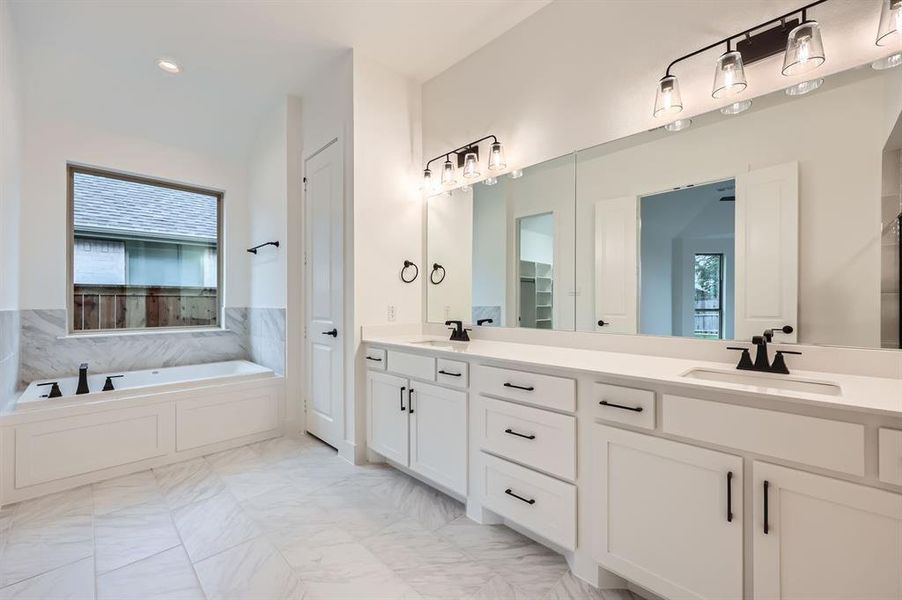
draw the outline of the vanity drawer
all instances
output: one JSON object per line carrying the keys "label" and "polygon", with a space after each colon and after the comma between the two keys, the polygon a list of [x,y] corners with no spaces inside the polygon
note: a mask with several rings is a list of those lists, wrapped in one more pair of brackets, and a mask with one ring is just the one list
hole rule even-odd
{"label": "vanity drawer", "polygon": [[843,422],[664,394],[663,399],[663,431],[688,438],[860,476],[864,475],[864,425]]}
{"label": "vanity drawer", "polygon": [[430,381],[434,381],[436,373],[436,359],[433,357],[391,350],[387,354],[387,366],[389,371],[407,376],[412,378]]}
{"label": "vanity drawer", "polygon": [[481,479],[484,507],[526,528],[567,549],[574,550],[576,545],[576,487],[493,456],[482,454]]}
{"label": "vanity drawer", "polygon": [[655,395],[654,391],[605,384],[595,383],[594,388],[595,415],[602,420],[617,422],[647,429],[655,429]]}
{"label": "vanity drawer", "polygon": [[381,348],[367,348],[365,352],[365,358],[364,358],[367,368],[375,370],[386,370],[386,350]]}
{"label": "vanity drawer", "polygon": [[575,380],[571,379],[479,365],[475,365],[473,370],[474,386],[482,393],[564,411],[576,412]]}
{"label": "vanity drawer", "polygon": [[576,480],[576,417],[556,413],[499,400],[482,397],[478,400],[481,420],[478,436],[482,449],[495,453],[521,463],[569,480]]}
{"label": "vanity drawer", "polygon": [[462,388],[468,387],[468,363],[461,361],[455,361],[441,358],[437,358],[436,381],[444,385]]}
{"label": "vanity drawer", "polygon": [[898,485],[902,485],[902,430],[896,430],[885,428],[879,428],[879,479],[883,482]]}

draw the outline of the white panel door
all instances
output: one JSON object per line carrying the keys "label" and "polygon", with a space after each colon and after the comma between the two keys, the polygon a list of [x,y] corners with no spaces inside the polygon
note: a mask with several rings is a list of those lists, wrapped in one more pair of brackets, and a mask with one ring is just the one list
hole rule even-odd
{"label": "white panel door", "polygon": [[595,311],[596,331],[604,333],[637,333],[638,321],[637,309],[638,281],[637,275],[638,263],[637,228],[638,223],[637,200],[635,195],[598,201],[595,204]]}
{"label": "white panel door", "polygon": [[342,316],[343,311],[343,170],[340,143],[333,142],[306,161],[306,213],[307,217],[306,284],[308,297],[307,348],[307,406],[306,430],[336,448],[343,436],[343,386],[344,376]]}
{"label": "white panel door", "polygon": [[[735,234],[735,339],[749,339],[754,335],[759,335],[766,329],[790,325],[797,329],[798,246],[798,163],[792,162],[743,173],[736,177]],[[795,342],[798,336],[795,332],[789,335],[779,334],[778,341]]]}
{"label": "white panel door", "polygon": [[422,383],[412,382],[409,392],[410,440],[410,469],[461,495],[467,495],[467,393]]}
{"label": "white panel door", "polygon": [[597,508],[593,533],[595,559],[603,566],[666,598],[726,600],[741,600],[743,591],[742,461],[740,457],[595,424],[593,428],[593,501]]}
{"label": "white panel door", "polygon": [[409,398],[408,380],[381,372],[369,372],[367,376],[367,435],[369,448],[388,459],[392,460],[403,466],[408,466],[409,432],[408,402]]}
{"label": "white panel door", "polygon": [[837,600],[899,600],[902,596],[902,495],[756,461],[753,465],[754,488],[753,551],[754,597],[758,600],[822,599]]}

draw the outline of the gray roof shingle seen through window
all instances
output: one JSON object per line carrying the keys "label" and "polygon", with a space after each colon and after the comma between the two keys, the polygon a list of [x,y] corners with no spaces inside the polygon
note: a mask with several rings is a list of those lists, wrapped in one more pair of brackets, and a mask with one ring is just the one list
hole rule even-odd
{"label": "gray roof shingle seen through window", "polygon": [[85,173],[75,172],[74,177],[74,223],[76,231],[109,232],[127,232],[139,237],[186,239],[195,238],[199,241],[215,241],[217,237],[217,197],[209,195]]}

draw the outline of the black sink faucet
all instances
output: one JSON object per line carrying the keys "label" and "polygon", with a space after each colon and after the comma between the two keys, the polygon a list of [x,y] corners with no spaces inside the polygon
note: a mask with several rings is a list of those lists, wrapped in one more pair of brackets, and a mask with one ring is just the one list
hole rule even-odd
{"label": "black sink faucet", "polygon": [[791,326],[787,325],[777,330],[767,328],[761,335],[753,336],[751,341],[757,348],[755,359],[752,363],[748,348],[736,347],[729,347],[730,350],[742,350],[742,356],[736,368],[740,370],[789,374],[783,355],[788,354],[800,355],[800,352],[778,350],[772,365],[768,355],[767,344],[773,341],[774,333],[792,334],[794,330]]}
{"label": "black sink faucet", "polygon": [[466,329],[464,329],[462,321],[458,320],[449,320],[445,322],[445,326],[452,326],[454,327],[449,327],[452,331],[450,338],[451,341],[462,341],[469,342],[470,340]]}
{"label": "black sink faucet", "polygon": [[88,363],[82,363],[79,368],[79,375],[77,388],[76,393],[77,395],[90,393],[87,379]]}

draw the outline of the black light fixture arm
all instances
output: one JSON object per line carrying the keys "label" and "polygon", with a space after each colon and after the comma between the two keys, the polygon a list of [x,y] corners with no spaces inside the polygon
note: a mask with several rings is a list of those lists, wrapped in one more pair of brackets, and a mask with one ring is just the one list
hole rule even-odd
{"label": "black light fixture arm", "polygon": [[494,143],[498,143],[498,138],[493,134],[491,134],[471,142],[448,152],[439,155],[428,161],[425,166],[425,169],[429,169],[430,164],[438,160],[448,158],[452,154],[456,155],[477,145],[483,142],[491,139]]}
{"label": "black light fixture arm", "polygon": [[678,58],[671,62],[666,69],[664,77],[671,77],[671,69],[678,63],[717,47],[726,44],[729,52],[732,40],[750,35],[754,32],[770,25],[783,22],[789,17],[798,14],[802,14],[802,22],[807,20],[807,10],[828,1],[829,0],[817,0],[808,4],[750,28],[720,40],[716,42]]}

